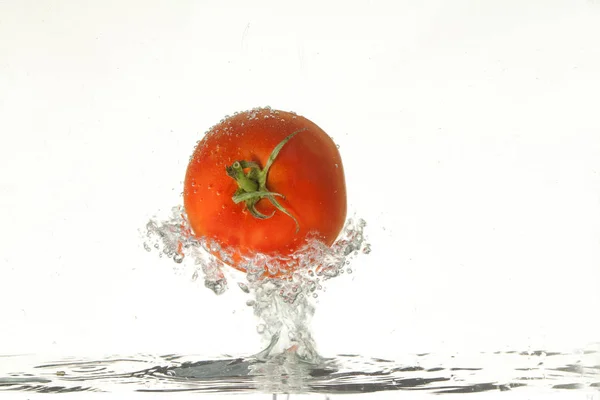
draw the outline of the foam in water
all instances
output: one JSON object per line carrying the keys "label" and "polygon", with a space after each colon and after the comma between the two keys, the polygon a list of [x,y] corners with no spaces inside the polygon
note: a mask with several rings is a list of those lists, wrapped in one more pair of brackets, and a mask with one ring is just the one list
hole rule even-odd
{"label": "foam in water", "polygon": [[[245,303],[252,308],[258,320],[257,331],[269,345],[254,357],[260,360],[283,361],[291,357],[304,362],[319,363],[320,359],[309,328],[310,320],[315,310],[314,301],[323,289],[326,280],[351,272],[350,261],[361,253],[367,254],[372,250],[364,235],[365,221],[361,219],[348,219],[337,241],[330,247],[312,237],[295,253],[284,259],[274,259],[261,253],[243,261],[246,270],[244,280],[233,284],[253,297]],[[192,267],[191,278],[196,281],[202,275],[206,287],[218,295],[224,293],[230,286],[224,270],[230,268],[208,251],[219,253],[221,259],[227,261],[230,255],[214,242],[194,237],[181,206],[173,207],[170,217],[165,220],[152,219],[146,224],[144,247],[147,251],[159,251],[159,256],[171,258],[179,269],[188,265]],[[291,274],[287,274],[285,279],[267,277],[266,271],[273,275],[279,271],[286,272],[291,264],[297,266]]]}

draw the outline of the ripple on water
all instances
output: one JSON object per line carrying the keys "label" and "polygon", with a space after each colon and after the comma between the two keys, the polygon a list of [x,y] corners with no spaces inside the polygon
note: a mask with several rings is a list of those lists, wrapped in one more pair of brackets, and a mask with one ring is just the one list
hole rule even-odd
{"label": "ripple on water", "polygon": [[567,353],[554,352],[553,357],[523,352],[491,352],[472,354],[437,354],[405,355],[405,362],[368,358],[355,355],[346,355],[323,359],[318,363],[307,363],[292,352],[285,352],[263,360],[255,356],[250,357],[205,359],[192,355],[182,355],[115,357],[98,360],[75,359],[46,362],[33,356],[0,356],[0,390],[47,393],[132,391],[145,392],[168,392],[191,391],[195,392],[282,393],[362,393],[395,390],[443,394],[494,391],[517,391],[528,388],[551,392],[597,393],[600,386],[599,344],[594,344],[582,351]]}

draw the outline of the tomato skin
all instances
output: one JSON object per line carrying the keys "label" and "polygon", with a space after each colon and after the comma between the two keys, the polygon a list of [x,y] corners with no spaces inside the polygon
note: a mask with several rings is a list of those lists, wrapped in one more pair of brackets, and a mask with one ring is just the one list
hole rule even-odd
{"label": "tomato skin", "polygon": [[[318,126],[304,117],[287,112],[263,108],[243,112],[227,118],[211,128],[197,146],[188,165],[184,183],[184,205],[190,225],[195,236],[215,241],[234,255],[232,260],[228,260],[230,265],[243,271],[242,257],[252,257],[259,252],[275,258],[288,256],[305,244],[308,236],[313,235],[330,247],[339,234],[345,221],[347,209],[345,179],[341,157],[333,140]],[[285,198],[277,198],[282,206],[296,218],[300,226],[297,233],[295,220],[277,209],[265,198],[256,203],[256,209],[266,215],[275,214],[269,219],[259,219],[252,216],[244,203],[235,204],[232,199],[238,187],[236,181],[226,174],[226,167],[242,160],[257,162],[263,169],[274,148],[291,133],[304,128],[285,144],[269,169],[266,185],[269,191],[282,194]],[[216,256],[223,259],[218,252],[212,252]]]}

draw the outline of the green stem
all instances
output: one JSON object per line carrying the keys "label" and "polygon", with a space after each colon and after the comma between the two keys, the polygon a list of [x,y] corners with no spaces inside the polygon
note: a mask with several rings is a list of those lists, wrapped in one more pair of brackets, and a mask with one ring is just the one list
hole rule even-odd
{"label": "green stem", "polygon": [[242,164],[237,161],[231,166],[226,168],[227,174],[235,180],[238,184],[239,188],[248,193],[255,192],[259,189],[259,184],[244,174]]}
{"label": "green stem", "polygon": [[237,194],[232,198],[235,204],[251,199],[260,199],[267,196],[275,196],[284,197],[284,196],[278,193],[263,191],[257,191],[255,192],[248,192]]}
{"label": "green stem", "polygon": [[[292,133],[282,140],[272,151],[267,161],[265,168],[261,170],[259,165],[255,162],[242,160],[234,162],[231,166],[226,167],[226,174],[236,181],[238,189],[232,199],[236,205],[243,201],[251,213],[255,218],[264,219],[272,217],[274,213],[268,216],[257,211],[255,207],[258,201],[266,197],[273,205],[278,210],[292,218],[296,225],[296,234],[300,228],[298,220],[275,199],[275,195],[284,198],[286,197],[281,194],[269,191],[266,184],[268,173],[282,148],[297,134],[308,129],[302,128]],[[249,169],[248,173],[244,173],[244,169]]]}
{"label": "green stem", "polygon": [[260,172],[259,179],[259,183],[261,187],[265,186],[268,172],[271,166],[275,160],[281,150],[285,144],[297,134],[303,131],[307,130],[307,128],[302,128],[292,133],[285,138],[275,147],[270,155],[266,165],[264,169]]}

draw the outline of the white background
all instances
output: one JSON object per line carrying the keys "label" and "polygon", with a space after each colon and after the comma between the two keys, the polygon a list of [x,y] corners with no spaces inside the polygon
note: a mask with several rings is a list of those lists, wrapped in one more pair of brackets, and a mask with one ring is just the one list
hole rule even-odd
{"label": "white background", "polygon": [[347,175],[350,211],[365,219],[373,253],[356,260],[353,275],[334,280],[321,295],[312,327],[320,350],[325,355],[348,353],[392,358],[404,353],[523,349],[576,349],[600,338],[600,12],[597,1],[302,1],[142,1],[0,1],[0,354],[49,353],[60,355],[193,353],[210,355],[251,353],[261,348],[251,310],[244,305],[246,298],[235,286],[220,298],[191,280],[187,270],[175,271],[175,264],[143,250],[139,231],[153,214],[164,216],[179,203],[187,160],[201,134],[228,113],[265,105],[302,114],[320,125],[339,143]]}

